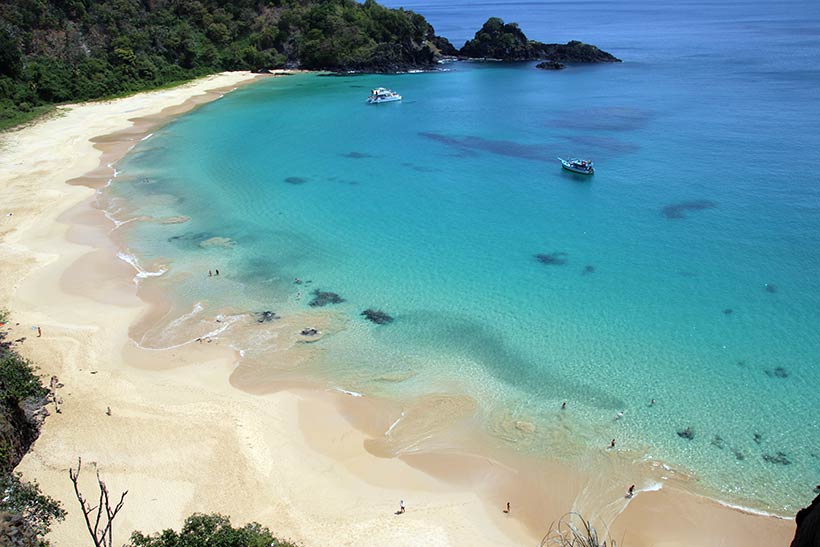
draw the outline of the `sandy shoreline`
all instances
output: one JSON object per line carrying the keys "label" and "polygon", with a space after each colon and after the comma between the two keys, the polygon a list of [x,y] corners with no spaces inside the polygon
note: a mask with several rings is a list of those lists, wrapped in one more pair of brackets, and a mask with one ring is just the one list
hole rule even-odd
{"label": "sandy shoreline", "polygon": [[[63,501],[70,516],[54,528],[51,539],[59,547],[87,543],[84,525],[66,473],[79,455],[88,463],[96,462],[112,491],[129,490],[125,508],[116,525],[115,543],[124,543],[131,530],[153,531],[178,526],[191,512],[222,512],[238,523],[255,520],[306,545],[537,545],[550,523],[572,508],[612,523],[612,535],[628,547],[658,545],[787,545],[793,532],[793,521],[750,515],[688,493],[672,480],[659,491],[643,492],[628,502],[619,494],[627,478],[617,476],[624,464],[604,454],[600,462],[611,476],[590,478],[550,463],[524,458],[495,459],[459,453],[418,454],[394,458],[376,457],[373,447],[401,410],[395,403],[295,388],[257,396],[233,387],[237,355],[221,344],[191,344],[165,351],[140,350],[130,340],[128,333],[152,314],[161,314],[161,300],[136,292],[133,268],[115,257],[118,248],[109,235],[111,225],[93,205],[94,190],[112,178],[111,165],[154,127],[253,78],[247,73],[224,73],[176,88],[106,102],[66,107],[62,115],[3,136],[0,151],[0,304],[12,310],[17,336],[29,337],[20,350],[39,364],[44,375],[56,374],[62,382],[63,413],[50,416],[37,443],[18,468],[26,477],[37,479],[45,492]],[[394,516],[400,498],[407,502],[408,513]],[[501,514],[502,503],[512,500],[512,515]],[[43,338],[31,336],[32,325],[42,326]]]}

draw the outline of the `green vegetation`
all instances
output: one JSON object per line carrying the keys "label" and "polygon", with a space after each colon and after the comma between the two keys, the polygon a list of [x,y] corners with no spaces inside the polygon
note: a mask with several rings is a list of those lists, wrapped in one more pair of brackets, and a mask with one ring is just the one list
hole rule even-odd
{"label": "green vegetation", "polygon": [[409,11],[388,9],[371,0],[360,3],[352,0],[107,0],[0,0],[0,129],[22,122],[42,113],[46,105],[115,96],[145,90],[224,70],[257,70],[288,67],[311,69],[389,71],[431,66],[438,52],[437,44],[442,44],[424,17]]}
{"label": "green vegetation", "polygon": [[60,521],[64,519],[66,513],[57,501],[41,492],[37,483],[28,483],[23,481],[19,473],[11,473],[0,478],[0,492],[5,493],[0,505],[0,512],[5,512],[12,515],[20,515],[26,527],[40,538],[49,532],[52,521]]}
{"label": "green vegetation", "polygon": [[146,536],[139,532],[134,532],[131,537],[129,547],[297,547],[296,544],[275,538],[268,529],[256,523],[248,524],[241,528],[231,527],[229,518],[216,514],[195,514],[187,518],[179,534],[170,528],[153,536]]}
{"label": "green vegetation", "polygon": [[608,547],[618,547],[613,539],[600,539],[596,530],[583,516],[575,512],[570,512],[561,517],[557,523],[551,524],[549,531],[541,542],[540,547]]}
{"label": "green vegetation", "polygon": [[460,52],[464,56],[476,58],[487,58],[509,60],[528,60],[533,58],[533,52],[529,41],[516,22],[505,24],[503,20],[494,16],[486,21],[480,30],[476,33],[474,38],[465,43]]}
{"label": "green vegetation", "polygon": [[[493,17],[488,19],[472,40],[466,42],[459,53],[462,57],[493,59],[508,61],[526,61],[547,59],[557,63],[582,63],[621,62],[616,57],[591,45],[576,41],[571,41],[566,44],[547,44],[528,39],[516,23],[505,24],[503,20]],[[560,68],[554,65],[540,68]]]}
{"label": "green vegetation", "polygon": [[57,501],[41,493],[38,484],[24,482],[19,474],[13,473],[14,468],[39,434],[39,423],[34,416],[45,402],[48,391],[42,384],[31,363],[16,352],[11,341],[6,340],[8,332],[1,326],[8,321],[8,313],[0,309],[0,545],[23,545],[42,546],[48,544],[41,538],[48,532],[52,521],[64,519],[65,512]]}

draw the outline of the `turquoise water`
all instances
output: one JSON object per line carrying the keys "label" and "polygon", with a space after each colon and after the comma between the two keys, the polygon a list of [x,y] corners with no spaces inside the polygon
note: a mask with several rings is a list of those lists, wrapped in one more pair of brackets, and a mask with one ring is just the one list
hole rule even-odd
{"label": "turquoise water", "polygon": [[[434,392],[467,393],[479,402],[480,427],[519,449],[571,458],[584,449],[598,450],[616,436],[619,447],[684,468],[722,499],[785,514],[808,502],[820,471],[820,365],[820,103],[816,100],[820,13],[808,3],[779,8],[680,4],[639,17],[644,4],[610,6],[607,18],[598,4],[578,4],[589,14],[591,29],[580,35],[538,26],[541,12],[534,9],[527,33],[543,40],[580,37],[628,60],[624,64],[539,71],[530,63],[511,65],[450,64],[443,73],[334,77],[303,75],[268,80],[237,91],[165,126],[121,162],[111,197],[128,208],[117,216],[190,217],[184,224],[135,223],[127,233],[127,246],[144,264],[165,263],[182,311],[201,301],[209,310],[274,311],[286,316],[306,309],[314,287],[337,292],[347,301],[332,308],[350,318],[345,330],[322,341],[312,369],[347,390],[398,397]],[[598,172],[591,179],[563,172],[554,158],[568,154],[594,158]],[[367,90],[382,84],[405,95],[402,103],[365,106]],[[358,316],[372,306],[396,317],[391,325],[375,326]],[[457,38],[459,26],[445,12],[431,10],[431,21]],[[569,427],[579,446],[555,447],[556,433]],[[511,424],[531,421],[536,432],[525,435]],[[536,254],[553,254],[556,264],[539,263]],[[563,400],[569,402],[569,423],[558,410]],[[676,433],[689,426],[696,435],[689,441]],[[221,270],[219,284],[206,275],[213,267]]]}

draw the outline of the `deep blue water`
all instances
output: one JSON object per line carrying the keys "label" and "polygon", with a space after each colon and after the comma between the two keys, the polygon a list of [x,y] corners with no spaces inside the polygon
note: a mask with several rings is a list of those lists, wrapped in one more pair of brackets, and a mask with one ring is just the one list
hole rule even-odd
{"label": "deep blue water", "polygon": [[[467,393],[479,402],[480,427],[522,450],[573,457],[579,449],[597,450],[615,436],[622,447],[689,471],[707,489],[733,502],[789,513],[809,499],[820,470],[820,221],[820,10],[817,3],[575,2],[402,4],[424,15],[459,47],[491,14],[519,23],[529,37],[548,42],[587,40],[625,60],[620,64],[570,67],[560,72],[538,71],[529,63],[512,65],[452,63],[446,72],[407,75],[331,77],[306,75],[270,80],[238,91],[166,126],[123,161],[112,194],[136,214],[191,217],[185,224],[138,223],[128,234],[128,245],[144,262],[165,262],[183,310],[201,301],[210,311],[275,309],[284,315],[305,311],[313,286],[340,293],[347,301],[335,308],[350,319],[345,330],[321,342],[321,356],[311,365],[335,385],[361,392],[400,397],[434,392]],[[595,159],[598,173],[590,179],[562,172],[555,157],[578,155]],[[376,85],[390,86],[405,95],[401,103],[367,107],[363,98]],[[377,328],[358,317],[369,306],[394,314],[395,323]],[[578,443],[573,449],[553,445],[557,432],[569,428]],[[201,274],[216,265],[224,271],[219,284]],[[565,399],[572,410],[569,424],[556,411]],[[514,423],[532,422],[536,432],[524,435]],[[553,264],[539,263],[536,254],[553,255]],[[691,426],[692,441],[676,433]],[[313,285],[293,285],[296,276]]]}

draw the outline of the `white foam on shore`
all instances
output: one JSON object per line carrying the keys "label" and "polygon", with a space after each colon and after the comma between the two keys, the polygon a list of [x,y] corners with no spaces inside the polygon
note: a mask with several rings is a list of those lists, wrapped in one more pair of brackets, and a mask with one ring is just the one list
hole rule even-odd
{"label": "white foam on shore", "polygon": [[193,307],[191,311],[187,313],[180,316],[169,323],[167,328],[174,328],[179,326],[186,321],[193,318],[204,310],[204,307],[201,302],[196,302]]}
{"label": "white foam on shore", "polygon": [[752,515],[778,519],[781,520],[794,520],[794,517],[780,515],[764,511],[730,503],[722,500],[710,498],[718,504],[728,508]]}
{"label": "white foam on shore", "polygon": [[139,263],[136,257],[132,254],[121,251],[118,251],[116,256],[133,267],[137,272],[134,278],[134,283],[139,283],[139,280],[151,277],[156,277],[164,275],[168,270],[162,266],[158,271],[149,271],[142,268]]}
{"label": "white foam on shore", "polygon": [[[217,320],[220,326],[198,337],[186,340],[180,343],[167,346],[157,347],[147,347],[143,345],[144,338],[140,341],[133,341],[137,346],[142,349],[154,351],[162,351],[180,348],[186,345],[199,341],[205,341],[209,339],[214,339],[225,332],[236,323],[246,317],[246,314],[238,314],[229,316],[219,315]],[[204,309],[201,303],[197,302],[194,306],[191,312],[186,313],[170,322],[163,330],[168,330],[181,326],[186,321],[192,319],[197,315],[201,313]],[[241,356],[245,350],[239,350]]]}
{"label": "white foam on shore", "polygon": [[395,428],[405,415],[404,411],[403,410],[400,415],[389,427],[385,432],[385,436],[389,436],[394,428]]}
{"label": "white foam on shore", "polygon": [[152,137],[154,134],[155,133],[150,133],[139,140],[141,141],[145,141]]}
{"label": "white foam on shore", "polygon": [[638,490],[638,492],[649,492],[660,491],[663,487],[663,483],[661,482],[657,482]]}
{"label": "white foam on shore", "polygon": [[340,387],[334,387],[334,390],[349,395],[353,397],[361,397],[365,396],[362,393],[346,390]]}

